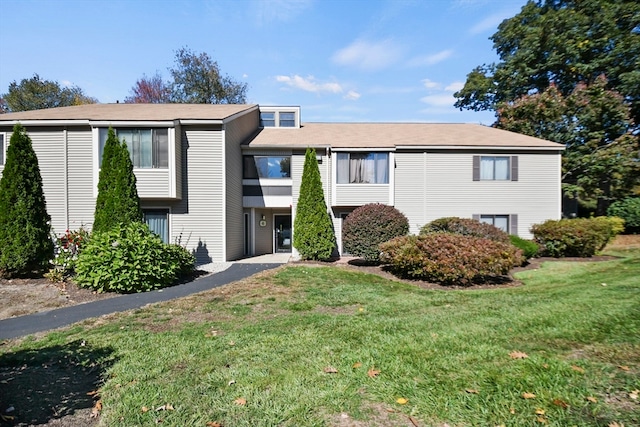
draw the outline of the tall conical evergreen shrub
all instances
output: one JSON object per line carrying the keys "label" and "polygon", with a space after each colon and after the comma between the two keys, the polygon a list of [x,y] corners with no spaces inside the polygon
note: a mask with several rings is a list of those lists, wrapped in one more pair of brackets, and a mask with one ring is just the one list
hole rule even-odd
{"label": "tall conical evergreen shrub", "polygon": [[37,157],[32,147],[32,142],[26,131],[20,124],[15,124],[7,151],[6,161],[0,182],[0,274],[7,277],[26,275],[46,269],[53,256],[53,242],[51,238],[50,217],[47,212],[40,171]]}
{"label": "tall conical evergreen shrub", "polygon": [[315,149],[307,148],[306,152],[303,172],[294,225],[293,245],[298,251],[303,260],[325,260],[330,258],[336,246],[335,235],[331,219],[327,210]]}
{"label": "tall conical evergreen shrub", "polygon": [[136,186],[136,178],[133,172],[133,167],[126,144],[118,140],[114,131],[111,127],[108,132],[108,136],[104,146],[98,185],[98,195],[94,215],[93,232],[107,231],[120,224],[125,225],[132,222],[141,222],[143,218]]}

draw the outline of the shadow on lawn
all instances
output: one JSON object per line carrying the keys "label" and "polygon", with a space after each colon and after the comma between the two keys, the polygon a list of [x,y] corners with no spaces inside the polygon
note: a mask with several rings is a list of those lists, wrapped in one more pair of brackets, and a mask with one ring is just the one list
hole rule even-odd
{"label": "shadow on lawn", "polygon": [[45,424],[52,420],[72,415],[77,411],[93,407],[97,398],[96,392],[102,384],[106,371],[115,361],[113,348],[93,348],[79,339],[70,343],[33,350],[25,350],[4,354],[0,358],[0,413],[14,417],[9,424],[28,425],[36,425]]}

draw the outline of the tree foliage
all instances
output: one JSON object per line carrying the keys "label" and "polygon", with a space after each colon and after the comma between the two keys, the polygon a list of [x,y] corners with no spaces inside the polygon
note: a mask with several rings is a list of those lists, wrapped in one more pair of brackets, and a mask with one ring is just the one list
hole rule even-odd
{"label": "tree foliage", "polygon": [[633,123],[629,114],[629,108],[620,94],[607,88],[607,78],[601,76],[590,85],[578,84],[568,96],[564,96],[554,84],[542,92],[524,96],[514,102],[499,103],[497,127],[562,143],[567,147],[563,157],[563,184],[566,193],[579,198],[582,202],[595,201],[597,215],[605,215],[607,207],[611,201],[632,194],[634,186],[640,184],[640,163],[638,157],[638,138],[633,135]]}
{"label": "tree foliage", "polygon": [[53,255],[53,243],[51,239],[50,218],[47,212],[38,161],[30,139],[25,130],[20,124],[15,124],[7,151],[7,157],[0,181],[0,243],[0,273],[5,276],[20,276],[45,269]]}
{"label": "tree foliage", "polygon": [[8,92],[2,96],[5,106],[6,112],[15,112],[49,108],[79,105],[97,103],[97,99],[88,96],[84,94],[83,90],[76,86],[66,87],[61,87],[58,82],[45,80],[41,79],[37,73],[32,78],[24,79],[18,84],[15,80],[9,84]]}
{"label": "tree foliage", "polygon": [[307,147],[300,189],[300,193],[296,209],[296,215],[294,223],[294,229],[293,244],[300,254],[301,258],[307,260],[325,260],[330,258],[336,247],[335,236],[331,219],[327,210],[315,149]]}
{"label": "tree foliage", "polygon": [[108,136],[103,149],[102,160],[98,185],[98,197],[97,197],[92,231],[95,233],[109,230],[119,225],[125,225],[132,222],[142,222],[143,218],[136,186],[136,178],[133,172],[133,167],[125,141],[121,143],[118,139],[113,129],[109,127]]}
{"label": "tree foliage", "polygon": [[157,73],[151,77],[147,77],[145,74],[141,79],[139,79],[131,90],[131,95],[124,100],[125,103],[167,103],[171,101],[171,87],[163,81],[161,75]]}
{"label": "tree foliage", "polygon": [[568,96],[579,83],[592,84],[602,73],[608,77],[608,88],[619,92],[632,109],[632,117],[636,124],[640,124],[640,30],[638,23],[640,4],[635,0],[604,0],[600,1],[556,0],[528,1],[517,15],[502,22],[491,39],[501,61],[496,64],[483,65],[475,68],[468,76],[464,87],[455,94],[458,108],[476,110],[495,110],[500,102],[512,102],[523,96],[533,93],[541,93],[553,83],[563,96]]}

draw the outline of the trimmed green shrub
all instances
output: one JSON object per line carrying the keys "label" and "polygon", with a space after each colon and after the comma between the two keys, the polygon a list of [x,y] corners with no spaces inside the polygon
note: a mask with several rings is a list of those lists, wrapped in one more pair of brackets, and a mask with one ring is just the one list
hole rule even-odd
{"label": "trimmed green shrub", "polygon": [[174,283],[182,276],[193,270],[195,259],[186,249],[177,245],[166,244],[143,223],[134,222],[126,225],[119,224],[107,231],[92,234],[91,239],[80,254],[76,264],[76,275],[75,280],[80,286],[92,289],[98,292],[108,292],[129,293],[142,292],[165,287]]}
{"label": "trimmed green shrub", "polygon": [[382,204],[368,204],[357,208],[346,217],[342,229],[342,235],[343,251],[349,254],[360,257],[370,262],[378,262],[380,253],[379,244],[408,233],[409,227],[407,217],[394,207]]}
{"label": "trimmed green shrub", "polygon": [[441,232],[415,236],[404,236],[393,239],[380,245],[381,254],[381,261],[387,264],[394,274],[407,278],[423,280],[448,285],[457,285],[468,286],[476,283],[485,282],[507,274],[509,270],[522,264],[524,259],[520,250],[511,244],[472,236]]}
{"label": "trimmed green shrub", "polygon": [[136,179],[126,143],[118,140],[113,129],[109,127],[108,136],[103,149],[102,163],[99,175],[98,190],[94,215],[93,232],[99,232],[106,231],[117,225],[132,222],[142,222],[143,218],[136,186]]}
{"label": "trimmed green shrub", "polygon": [[15,124],[6,153],[6,159],[0,182],[0,275],[7,277],[21,276],[46,271],[53,256],[53,243],[51,239],[50,217],[46,209],[46,203],[42,187],[42,180],[37,157],[33,149],[31,140],[26,131],[20,124]]}
{"label": "trimmed green shrub", "polygon": [[527,260],[531,258],[536,257],[540,249],[537,243],[531,240],[524,239],[518,236],[514,235],[509,236],[511,242],[514,246],[518,248],[522,251],[523,255]]}
{"label": "trimmed green shrub", "polygon": [[300,188],[300,193],[297,204],[294,225],[293,245],[298,251],[303,260],[325,260],[331,257],[336,247],[336,240],[332,222],[327,209],[315,149],[307,147]]}
{"label": "trimmed green shrub", "polygon": [[632,197],[621,200],[619,200],[611,204],[607,211],[607,215],[622,218],[625,222],[625,232],[630,233],[636,233],[640,232],[640,197]]}
{"label": "trimmed green shrub", "polygon": [[469,218],[449,217],[444,217],[435,220],[423,226],[420,230],[420,235],[442,232],[484,238],[505,243],[510,241],[508,234],[492,225],[487,223],[483,223],[474,219]]}
{"label": "trimmed green shrub", "polygon": [[541,224],[532,225],[531,231],[534,236],[534,240],[542,247],[543,255],[555,257],[591,257],[604,248],[609,241],[616,235],[615,230],[619,230],[619,221],[606,219],[598,218],[584,218],[553,220],[548,220]]}

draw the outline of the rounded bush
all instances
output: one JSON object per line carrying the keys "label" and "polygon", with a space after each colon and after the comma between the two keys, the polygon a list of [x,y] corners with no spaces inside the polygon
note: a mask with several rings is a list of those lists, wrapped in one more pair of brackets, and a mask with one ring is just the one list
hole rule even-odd
{"label": "rounded bush", "polygon": [[504,243],[510,242],[509,235],[505,232],[488,223],[483,223],[474,219],[469,218],[449,217],[444,217],[435,220],[423,226],[420,230],[420,235],[443,232],[475,237],[484,238]]}
{"label": "rounded bush", "polygon": [[394,274],[404,277],[429,281],[446,285],[460,285],[467,286],[474,283],[485,282],[504,275],[511,269],[522,264],[525,260],[520,250],[511,244],[482,238],[457,234],[440,232],[416,236],[404,236],[393,239],[380,245],[382,262],[387,263]]}
{"label": "rounded bush", "polygon": [[591,257],[604,248],[609,241],[616,235],[616,230],[620,230],[619,221],[598,217],[600,218],[584,218],[553,220],[548,220],[541,224],[532,225],[531,231],[534,235],[534,239],[542,248],[544,255],[555,257]]}
{"label": "rounded bush", "polygon": [[182,276],[193,270],[195,260],[192,254],[180,246],[166,244],[143,223],[136,222],[125,225],[118,225],[110,230],[93,234],[77,259],[75,281],[82,287],[86,287],[99,292],[110,292],[127,293],[142,292],[169,286]]}
{"label": "rounded bush", "polygon": [[509,235],[511,243],[522,251],[523,255],[527,260],[536,256],[540,250],[540,248],[537,243],[531,240],[524,239],[518,236],[514,235]]}
{"label": "rounded bush", "polygon": [[380,253],[379,244],[387,241],[395,237],[406,235],[409,230],[408,220],[405,215],[392,206],[380,204],[367,204],[356,209],[348,215],[343,224],[342,235],[343,251],[355,256],[361,257],[370,262],[378,262]]}
{"label": "rounded bush", "polygon": [[611,204],[607,211],[607,215],[622,218],[625,222],[625,231],[628,233],[635,233],[640,232],[640,197],[632,197],[621,200],[619,200]]}

